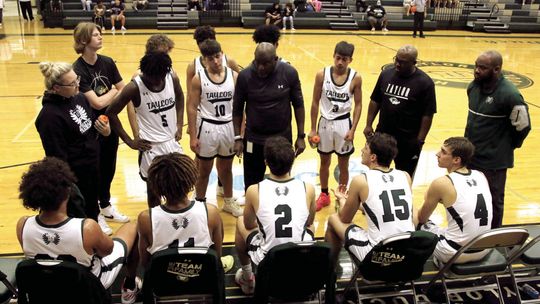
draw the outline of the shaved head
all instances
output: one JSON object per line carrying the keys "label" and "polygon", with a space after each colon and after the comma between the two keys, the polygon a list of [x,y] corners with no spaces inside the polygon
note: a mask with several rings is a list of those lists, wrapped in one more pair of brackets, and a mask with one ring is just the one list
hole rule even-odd
{"label": "shaved head", "polygon": [[270,43],[266,42],[262,42],[257,45],[255,52],[255,57],[254,64],[257,71],[257,75],[262,78],[265,78],[273,72],[277,62],[276,49],[274,45]]}
{"label": "shaved head", "polygon": [[401,75],[409,75],[416,71],[416,64],[418,55],[418,51],[414,46],[410,45],[404,45],[398,50],[396,55],[394,59],[394,64],[396,72]]}
{"label": "shaved head", "polygon": [[418,56],[418,52],[416,48],[412,45],[405,45],[398,49],[397,55],[398,54],[399,56],[400,54],[408,56],[415,61],[416,61]]}
{"label": "shaved head", "polygon": [[271,57],[276,56],[276,49],[274,45],[270,43],[266,42],[262,42],[258,44],[255,51],[255,58],[257,58],[259,56],[266,56]]}
{"label": "shaved head", "polygon": [[490,62],[492,67],[498,67],[502,68],[503,61],[502,56],[498,51],[494,50],[489,50],[484,52],[479,56],[483,56],[487,58]]}
{"label": "shaved head", "polygon": [[499,77],[502,72],[502,64],[503,60],[501,54],[494,50],[489,50],[480,54],[476,60],[474,73],[475,81],[478,81],[484,85],[491,85],[495,83]]}

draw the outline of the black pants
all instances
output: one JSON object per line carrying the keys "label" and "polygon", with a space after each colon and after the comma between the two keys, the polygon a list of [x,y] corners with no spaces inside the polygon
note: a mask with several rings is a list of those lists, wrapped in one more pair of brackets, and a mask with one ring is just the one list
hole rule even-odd
{"label": "black pants", "polygon": [[0,25],[2,23],[3,19],[3,10],[4,9],[0,8]]}
{"label": "black pants", "polygon": [[119,138],[115,132],[111,132],[110,136],[100,138],[100,173],[99,194],[98,198],[100,203],[99,204],[102,209],[110,205],[110,200],[111,196],[110,191],[111,184],[115,174],[116,167]]}
{"label": "black pants", "polygon": [[84,198],[85,202],[84,209],[87,217],[96,220],[96,222],[100,211],[98,205],[99,176],[98,166],[83,166],[79,167],[71,167],[72,170],[77,178],[77,185],[80,191]]}
{"label": "black pants", "polygon": [[[27,2],[19,2],[20,4],[21,9],[23,17],[26,20],[28,20],[28,17],[31,21],[32,20],[34,19],[30,1],[25,1]],[[28,16],[27,14],[28,12]]]}
{"label": "black pants", "polygon": [[424,12],[415,12],[414,15],[414,26],[413,35],[417,35],[416,34],[418,30],[420,35],[421,36],[425,35],[423,33],[424,22],[425,14]]}
{"label": "black pants", "polygon": [[246,152],[248,147],[246,139],[244,140],[243,161],[244,176],[244,180],[245,190],[251,185],[256,184],[260,182],[264,179],[264,175],[266,168],[264,160],[264,145],[252,143],[252,148],[251,153]]}
{"label": "black pants", "polygon": [[504,210],[504,204],[505,186],[507,173],[507,169],[502,169],[494,170],[478,168],[474,166],[468,166],[472,169],[480,171],[485,175],[487,180],[489,184],[490,190],[492,196],[493,216],[491,226],[492,229],[502,227],[502,222]]}
{"label": "black pants", "polygon": [[418,142],[416,138],[400,138],[396,137],[398,150],[398,154],[394,160],[396,169],[402,170],[408,172],[412,179],[413,178],[418,162],[422,147]]}

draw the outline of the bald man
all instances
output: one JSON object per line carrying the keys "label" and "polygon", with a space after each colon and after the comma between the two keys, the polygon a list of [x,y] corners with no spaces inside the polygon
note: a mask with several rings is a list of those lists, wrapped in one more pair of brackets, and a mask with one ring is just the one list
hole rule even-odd
{"label": "bald man", "polygon": [[[263,150],[266,139],[273,136],[283,136],[293,144],[292,130],[291,126],[292,116],[291,105],[294,111],[297,133],[294,143],[296,156],[303,152],[305,148],[305,139],[304,126],[305,114],[303,97],[298,73],[295,68],[288,64],[278,61],[274,44],[263,42],[257,45],[254,61],[245,69],[239,73],[233,99],[233,120],[235,136],[235,151],[238,156],[244,155],[244,185],[246,190],[250,185],[256,184],[263,180],[266,167],[264,160]],[[243,139],[241,135],[241,125],[244,111],[246,116],[246,129]]]}
{"label": "bald man", "polygon": [[528,107],[519,91],[502,73],[502,66],[503,60],[501,54],[492,50],[483,53],[475,60],[474,81],[469,84],[467,91],[469,102],[469,110],[465,132],[465,136],[473,143],[476,148],[473,158],[469,167],[483,172],[489,183],[493,207],[493,216],[491,227],[496,228],[501,227],[503,218],[505,185],[507,169],[514,166],[514,149],[521,147],[531,128]]}
{"label": "bald man", "polygon": [[394,59],[394,67],[383,70],[380,75],[371,96],[364,133],[368,139],[374,132],[372,125],[377,114],[379,114],[379,120],[375,131],[392,135],[397,140],[398,154],[394,161],[396,168],[407,172],[413,177],[425,139],[431,127],[433,116],[436,112],[436,105],[435,86],[433,80],[424,72],[416,67],[418,53],[415,47],[411,45],[405,45],[399,49]]}

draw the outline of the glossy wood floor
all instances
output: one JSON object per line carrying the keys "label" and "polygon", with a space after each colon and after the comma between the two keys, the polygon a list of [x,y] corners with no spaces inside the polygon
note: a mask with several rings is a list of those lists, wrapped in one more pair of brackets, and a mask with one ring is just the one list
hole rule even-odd
{"label": "glossy wood floor", "polygon": [[[287,31],[281,38],[278,53],[298,69],[301,78],[307,114],[311,103],[314,79],[317,71],[331,64],[334,45],[341,40],[352,42],[356,47],[352,67],[359,71],[363,79],[363,110],[355,142],[358,151],[351,160],[352,176],[360,169],[359,150],[365,144],[362,133],[370,94],[383,65],[391,63],[397,49],[408,42],[414,44],[419,50],[420,64],[437,82],[438,111],[427,139],[414,183],[414,204],[418,207],[422,204],[424,191],[431,180],[445,173],[436,166],[436,154],[443,140],[450,136],[463,135],[467,112],[466,84],[472,80],[472,65],[480,51],[497,48],[504,56],[504,70],[514,73],[511,78],[522,86],[521,92],[529,103],[533,129],[522,149],[517,150],[515,168],[509,171],[506,189],[506,199],[504,224],[535,223],[540,222],[540,195],[538,177],[540,173],[540,139],[536,128],[540,120],[540,90],[534,82],[540,80],[540,35],[491,35],[468,32],[445,31],[429,32],[427,39],[413,39],[408,32],[371,33],[367,31],[345,32],[318,30],[298,30],[293,33]],[[43,80],[36,64],[42,61],[62,61],[73,62],[77,57],[72,48],[72,30],[44,29],[39,22],[19,22],[18,17],[5,17],[0,33],[3,37],[0,41],[0,235],[0,254],[21,252],[15,236],[15,223],[20,216],[32,213],[23,208],[18,197],[18,185],[21,174],[28,168],[27,164],[42,158],[44,154],[33,122],[41,106],[40,97],[44,91]],[[145,184],[138,178],[137,154],[122,143],[119,149],[117,172],[112,188],[113,201],[121,211],[135,219],[138,213],[146,207]],[[127,21],[128,33],[112,35],[108,30],[104,37],[103,53],[115,59],[123,77],[126,81],[137,68],[147,38],[158,30],[131,30]],[[251,38],[252,30],[236,28],[217,28],[218,39],[227,55],[234,58],[243,66],[247,66],[253,58],[254,44]],[[193,30],[165,32],[177,43],[172,53],[174,68],[179,74],[184,86],[186,65],[199,53],[192,36]],[[317,184],[318,157],[314,149],[308,149],[296,162],[293,173],[299,177]],[[335,210],[331,206],[318,213],[316,220],[316,236],[324,236],[327,216]],[[226,231],[225,242],[232,242],[234,237],[234,218],[228,214],[222,213]],[[235,161],[235,193],[242,195],[242,166]],[[438,209],[435,218],[436,222],[444,222],[444,210]],[[180,141],[185,151],[189,151],[188,135]],[[214,173],[208,195],[216,188]],[[310,120],[306,114],[306,132],[310,127]],[[336,186],[335,178],[331,178],[331,188]],[[112,224],[115,229],[120,225]]]}

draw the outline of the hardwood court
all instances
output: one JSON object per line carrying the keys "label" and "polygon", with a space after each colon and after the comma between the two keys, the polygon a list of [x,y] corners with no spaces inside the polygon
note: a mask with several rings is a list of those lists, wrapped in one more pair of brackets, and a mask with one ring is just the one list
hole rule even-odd
{"label": "hardwood court", "polygon": [[[408,32],[391,32],[385,35],[366,31],[344,32],[321,30],[298,30],[293,33],[287,31],[281,39],[277,53],[298,69],[301,78],[306,108],[306,134],[311,126],[309,113],[315,75],[318,70],[333,63],[332,55],[335,43],[344,40],[354,43],[356,48],[352,65],[363,77],[363,110],[355,141],[357,151],[351,159],[351,175],[359,174],[360,166],[359,152],[364,143],[363,130],[370,95],[382,66],[391,63],[397,49],[408,42],[414,44],[419,50],[419,64],[437,83],[438,110],[425,145],[414,183],[414,204],[418,207],[422,204],[424,193],[429,181],[445,173],[437,168],[435,154],[446,137],[463,135],[467,112],[466,86],[473,78],[472,66],[479,52],[489,49],[498,49],[504,56],[503,68],[520,87],[524,97],[529,103],[533,130],[522,148],[516,151],[515,168],[508,171],[504,224],[540,223],[540,194],[537,177],[540,173],[540,157],[536,151],[540,150],[540,137],[535,129],[540,118],[539,90],[534,82],[540,78],[540,35],[491,35],[468,32],[439,31],[429,33],[428,39],[413,39]],[[0,133],[0,199],[0,233],[1,237],[0,254],[21,252],[15,236],[15,225],[19,216],[33,213],[23,208],[18,198],[18,185],[21,174],[28,168],[27,164],[42,158],[44,153],[33,122],[41,106],[41,96],[44,90],[43,79],[36,64],[41,61],[74,61],[77,57],[72,48],[72,30],[43,29],[37,21],[21,24],[16,17],[6,17],[0,33],[6,36],[0,40],[0,119],[2,123]],[[138,176],[137,153],[122,143],[119,148],[119,156],[116,175],[111,191],[116,205],[133,220],[146,206],[145,186]],[[138,62],[143,53],[146,39],[157,30],[128,30],[126,34],[105,32],[102,53],[114,58],[126,82],[138,67]],[[233,28],[217,28],[218,38],[226,54],[235,59],[245,68],[252,59],[255,46],[251,38],[252,30]],[[199,53],[192,36],[193,30],[166,32],[177,44],[171,55],[184,87],[186,66]],[[298,159],[292,173],[317,185],[318,157],[315,150],[308,148]],[[324,234],[327,216],[334,211],[333,205],[316,214],[316,235],[321,238]],[[234,217],[222,212],[226,232],[224,241],[231,242],[234,238]],[[243,191],[241,165],[235,160],[235,191],[240,196]],[[189,139],[187,134],[180,140],[185,152],[193,156],[189,148]],[[445,217],[441,207],[436,214],[436,221],[442,222]],[[215,190],[215,174],[207,196],[212,197]],[[335,179],[331,178],[331,189],[337,185]],[[124,128],[129,126],[123,115]],[[338,162],[334,159],[333,168]],[[112,224],[113,229],[119,224]]]}

